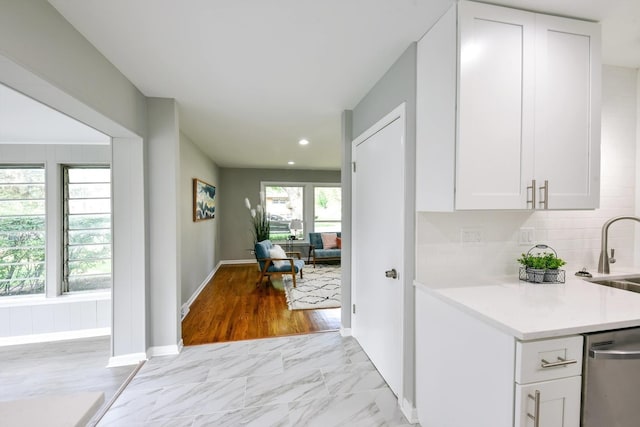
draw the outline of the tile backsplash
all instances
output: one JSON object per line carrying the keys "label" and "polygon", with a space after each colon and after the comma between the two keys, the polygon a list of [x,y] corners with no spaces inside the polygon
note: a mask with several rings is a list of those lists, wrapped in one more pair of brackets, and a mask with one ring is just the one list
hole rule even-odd
{"label": "tile backsplash", "polygon": [[[518,266],[516,259],[532,245],[518,245],[519,229],[526,227],[535,229],[535,242],[551,245],[567,263],[566,269],[569,275],[586,265],[590,270],[596,270],[599,257],[602,225],[609,218],[620,215],[636,215],[636,172],[639,117],[638,108],[638,71],[633,69],[605,66],[603,70],[602,104],[601,189],[600,209],[584,211],[541,211],[533,212],[473,211],[446,213],[417,213],[416,279],[427,284],[444,286],[468,283],[468,278],[516,275]],[[640,249],[635,243],[636,226],[640,231],[640,224],[628,220],[612,224],[609,234],[609,248],[616,248],[617,263],[612,265],[612,273],[618,266],[631,267],[639,256],[634,252]]]}

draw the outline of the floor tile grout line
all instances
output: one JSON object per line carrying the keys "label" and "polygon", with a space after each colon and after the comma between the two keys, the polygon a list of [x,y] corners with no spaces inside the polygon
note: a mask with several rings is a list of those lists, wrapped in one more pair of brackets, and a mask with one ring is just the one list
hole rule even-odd
{"label": "floor tile grout line", "polygon": [[93,421],[89,423],[88,427],[95,427],[101,420],[132,380],[145,363],[145,360],[141,360],[133,371],[129,375],[115,393],[112,397],[101,409],[99,413],[95,416]]}

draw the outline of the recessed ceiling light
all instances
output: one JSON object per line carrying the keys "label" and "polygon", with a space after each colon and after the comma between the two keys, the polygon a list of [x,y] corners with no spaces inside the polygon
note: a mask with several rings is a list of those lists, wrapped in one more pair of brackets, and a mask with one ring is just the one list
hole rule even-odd
{"label": "recessed ceiling light", "polygon": [[310,142],[306,139],[301,139],[299,142],[300,145],[308,145],[309,143]]}
{"label": "recessed ceiling light", "polygon": [[293,165],[296,163],[293,161],[288,161],[288,165]]}

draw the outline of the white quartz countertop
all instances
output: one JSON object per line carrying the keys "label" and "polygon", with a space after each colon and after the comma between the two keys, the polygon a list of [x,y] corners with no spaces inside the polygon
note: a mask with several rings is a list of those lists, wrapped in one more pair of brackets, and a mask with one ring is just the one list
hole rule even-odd
{"label": "white quartz countertop", "polygon": [[415,281],[415,287],[457,307],[480,320],[487,322],[521,340],[530,340],[629,327],[640,326],[640,294],[590,283],[575,277],[568,277],[565,284],[535,284],[513,279],[497,279],[490,285],[434,288]]}

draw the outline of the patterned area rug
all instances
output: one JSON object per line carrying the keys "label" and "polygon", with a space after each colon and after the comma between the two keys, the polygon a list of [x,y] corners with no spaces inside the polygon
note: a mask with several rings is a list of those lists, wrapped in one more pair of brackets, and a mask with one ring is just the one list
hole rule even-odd
{"label": "patterned area rug", "polygon": [[317,265],[315,269],[311,266],[307,266],[303,271],[304,279],[296,278],[296,288],[293,287],[293,282],[290,275],[285,276],[284,281],[284,288],[288,304],[289,310],[297,310],[327,308],[336,308],[341,306],[341,271],[340,266],[326,265]]}

